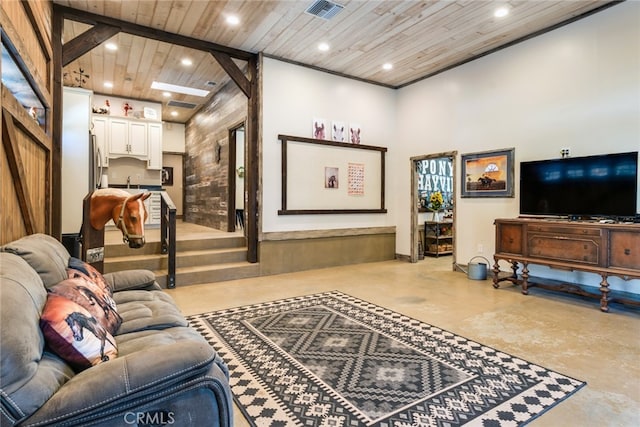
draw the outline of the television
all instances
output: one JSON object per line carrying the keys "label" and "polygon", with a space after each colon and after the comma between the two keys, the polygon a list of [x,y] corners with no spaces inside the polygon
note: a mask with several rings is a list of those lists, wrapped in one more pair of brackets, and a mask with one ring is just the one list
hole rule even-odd
{"label": "television", "polygon": [[616,218],[635,217],[637,213],[638,185],[638,152],[623,153],[520,162],[520,215],[567,216],[571,219],[587,219],[595,217]]}

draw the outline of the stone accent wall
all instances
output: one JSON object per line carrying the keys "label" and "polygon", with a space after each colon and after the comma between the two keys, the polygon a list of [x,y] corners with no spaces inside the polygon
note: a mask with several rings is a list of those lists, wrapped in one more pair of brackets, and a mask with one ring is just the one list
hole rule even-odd
{"label": "stone accent wall", "polygon": [[229,130],[247,119],[247,99],[232,81],[221,89],[185,126],[185,167],[184,174],[186,183],[185,190],[185,205],[183,209],[184,221],[226,231],[227,227],[228,197],[228,181],[229,145],[228,136]]}

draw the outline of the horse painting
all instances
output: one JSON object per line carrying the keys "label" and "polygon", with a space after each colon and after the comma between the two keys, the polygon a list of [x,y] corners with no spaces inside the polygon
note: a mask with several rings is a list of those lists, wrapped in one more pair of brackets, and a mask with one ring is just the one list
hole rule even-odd
{"label": "horse painting", "polygon": [[135,194],[132,194],[120,189],[110,188],[94,190],[90,200],[90,222],[93,228],[101,231],[111,218],[123,235],[123,241],[131,248],[139,248],[143,247],[145,243],[144,230],[144,224],[148,216],[144,202],[152,194],[148,192]]}
{"label": "horse painting", "polygon": [[71,330],[76,341],[82,341],[84,338],[83,331],[84,327],[94,334],[101,342],[100,354],[102,361],[109,361],[109,356],[105,354],[104,350],[106,341],[109,341],[115,348],[115,345],[109,337],[107,330],[98,323],[94,318],[86,316],[79,312],[73,312],[67,316],[65,320]]}

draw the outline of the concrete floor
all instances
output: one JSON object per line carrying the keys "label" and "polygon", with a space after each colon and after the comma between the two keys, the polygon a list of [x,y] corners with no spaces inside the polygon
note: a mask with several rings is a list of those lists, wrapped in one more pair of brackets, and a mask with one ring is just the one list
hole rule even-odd
{"label": "concrete floor", "polygon": [[[599,312],[599,301],[535,289],[526,297],[516,287],[493,288],[490,281],[469,280],[465,274],[451,271],[451,257],[429,258],[414,264],[402,261],[372,263],[217,283],[179,287],[168,291],[187,315],[332,290],[337,290],[396,311],[588,383],[588,385],[529,425],[538,426],[640,426],[640,310],[612,304],[610,313]],[[235,426],[249,426],[236,408]]]}

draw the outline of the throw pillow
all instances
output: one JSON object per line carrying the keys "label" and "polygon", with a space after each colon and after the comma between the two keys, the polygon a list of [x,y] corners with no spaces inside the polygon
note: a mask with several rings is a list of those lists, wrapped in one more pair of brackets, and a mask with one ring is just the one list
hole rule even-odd
{"label": "throw pillow", "polygon": [[49,289],[49,293],[58,295],[66,298],[74,302],[82,307],[91,314],[94,319],[111,334],[114,335],[122,323],[122,318],[117,311],[116,303],[109,293],[95,283],[87,276],[77,270],[69,269],[69,274],[70,278],[59,283]]}
{"label": "throw pillow", "polygon": [[91,366],[113,359],[117,356],[117,349],[115,339],[90,313],[78,304],[62,296],[50,293],[41,316],[40,325],[47,343],[51,350],[57,354],[78,371],[83,370]]}
{"label": "throw pillow", "polygon": [[80,273],[88,277],[92,281],[102,288],[103,288],[105,292],[109,294],[109,296],[114,296],[111,287],[107,283],[103,275],[96,269],[92,265],[81,260],[77,258],[71,257],[69,260],[68,270],[69,278],[75,277],[72,274]]}

